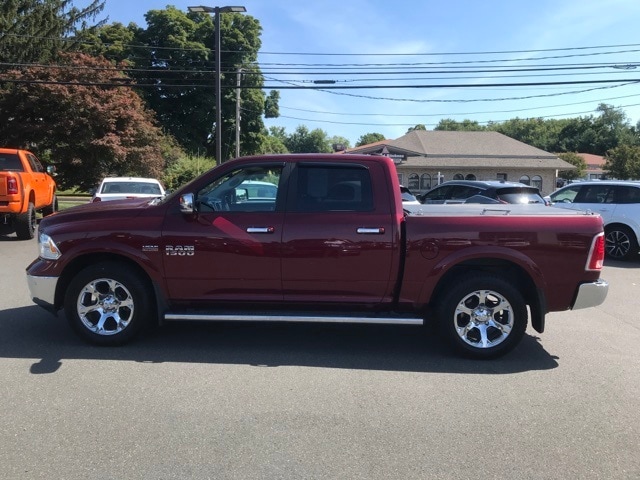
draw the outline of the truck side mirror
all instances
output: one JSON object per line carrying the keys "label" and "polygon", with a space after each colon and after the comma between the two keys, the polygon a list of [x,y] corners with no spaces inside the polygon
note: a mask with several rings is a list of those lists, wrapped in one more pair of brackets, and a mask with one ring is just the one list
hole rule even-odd
{"label": "truck side mirror", "polygon": [[194,209],[193,205],[194,201],[194,197],[193,193],[187,193],[180,196],[180,209],[181,213],[188,214],[194,214]]}
{"label": "truck side mirror", "polygon": [[50,165],[46,167],[46,171],[49,175],[53,175],[55,173],[56,169],[56,167],[52,165]]}

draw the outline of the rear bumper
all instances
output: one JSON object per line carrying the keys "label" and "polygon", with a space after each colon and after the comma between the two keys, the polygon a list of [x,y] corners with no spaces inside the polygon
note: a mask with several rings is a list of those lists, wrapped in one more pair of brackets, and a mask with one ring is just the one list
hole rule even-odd
{"label": "rear bumper", "polygon": [[594,307],[602,304],[605,300],[608,292],[609,284],[601,278],[595,282],[582,284],[578,289],[578,293],[572,308],[572,310]]}

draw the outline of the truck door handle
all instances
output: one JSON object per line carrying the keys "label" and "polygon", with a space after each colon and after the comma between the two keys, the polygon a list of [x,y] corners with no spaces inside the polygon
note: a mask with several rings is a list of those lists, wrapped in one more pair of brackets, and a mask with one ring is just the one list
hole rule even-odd
{"label": "truck door handle", "polygon": [[249,227],[246,229],[247,233],[268,233],[270,234],[275,232],[275,228],[270,226],[268,227]]}
{"label": "truck door handle", "polygon": [[385,228],[383,227],[372,228],[366,227],[360,227],[356,230],[358,234],[384,234],[385,232]]}

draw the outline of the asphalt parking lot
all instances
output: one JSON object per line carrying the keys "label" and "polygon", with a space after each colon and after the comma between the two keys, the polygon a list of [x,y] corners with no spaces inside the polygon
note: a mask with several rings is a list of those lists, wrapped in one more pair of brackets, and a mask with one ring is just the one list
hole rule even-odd
{"label": "asphalt parking lot", "polygon": [[479,362],[453,357],[437,340],[415,327],[324,325],[180,324],[165,326],[131,345],[119,348],[99,348],[86,345],[73,335],[62,316],[56,318],[30,302],[23,270],[36,255],[36,243],[0,236],[3,268],[0,277],[0,419],[0,479],[13,479],[443,479],[640,479],[640,326],[640,262],[607,262],[602,275],[611,285],[608,299],[599,308],[550,314],[544,335],[529,329],[521,346],[500,360]]}

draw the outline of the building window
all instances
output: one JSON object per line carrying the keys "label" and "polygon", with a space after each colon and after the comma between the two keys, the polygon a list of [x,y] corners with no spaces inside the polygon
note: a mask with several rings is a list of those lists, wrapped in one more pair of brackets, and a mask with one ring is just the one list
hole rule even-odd
{"label": "building window", "polygon": [[520,177],[519,182],[524,184],[526,185],[530,185],[530,180],[529,176],[525,175],[524,175]]}
{"label": "building window", "polygon": [[397,173],[399,185],[404,185],[403,180],[403,174],[401,173]]}
{"label": "building window", "polygon": [[430,174],[422,174],[420,180],[420,190],[423,191],[430,190],[431,188],[431,178]]}
{"label": "building window", "polygon": [[420,184],[419,178],[418,174],[413,173],[415,174],[410,174],[408,178],[408,184],[407,186],[410,190],[415,191],[419,190]]}
{"label": "building window", "polygon": [[507,181],[507,174],[505,173],[497,173],[496,176],[497,180],[502,181]]}
{"label": "building window", "polygon": [[476,180],[476,176],[473,174],[467,174],[465,178],[465,180],[474,181]]}
{"label": "building window", "polygon": [[531,181],[531,185],[537,188],[541,191],[542,191],[542,177],[537,175],[533,177]]}
{"label": "building window", "polygon": [[453,180],[464,180],[464,176],[462,174],[458,173],[453,176]]}

